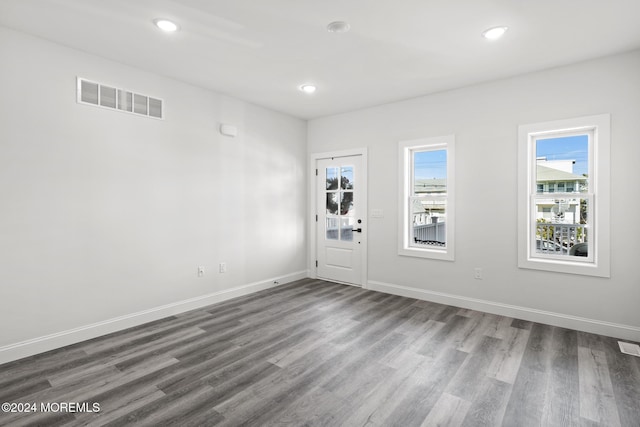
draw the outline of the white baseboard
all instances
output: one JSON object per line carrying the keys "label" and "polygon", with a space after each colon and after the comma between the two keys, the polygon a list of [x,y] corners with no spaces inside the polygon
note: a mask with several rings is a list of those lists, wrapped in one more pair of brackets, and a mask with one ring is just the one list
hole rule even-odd
{"label": "white baseboard", "polygon": [[104,335],[160,319],[231,299],[302,279],[307,277],[307,271],[302,271],[249,284],[169,304],[91,324],[68,330],[0,347],[0,364],[2,364]]}
{"label": "white baseboard", "polygon": [[411,287],[374,281],[368,281],[367,289],[402,296],[423,300],[510,317],[571,329],[633,341],[640,342],[640,327],[613,323],[591,319],[517,306],[433,291],[429,291]]}

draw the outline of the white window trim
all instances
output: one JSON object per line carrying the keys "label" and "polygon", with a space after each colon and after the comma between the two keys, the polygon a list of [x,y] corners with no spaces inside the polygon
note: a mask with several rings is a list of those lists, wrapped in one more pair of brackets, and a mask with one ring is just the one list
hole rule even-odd
{"label": "white window trim", "polygon": [[[398,254],[404,256],[419,257],[439,260],[454,261],[455,238],[454,240],[455,227],[455,135],[446,135],[448,136],[434,137],[403,141],[399,142],[398,162],[399,178],[399,189]],[[408,201],[410,196],[413,170],[411,162],[411,154],[413,150],[447,150],[447,181],[446,248],[424,248],[410,246],[409,230],[412,219]]]}
{"label": "white window trim", "polygon": [[[610,114],[597,115],[519,126],[518,149],[518,267],[523,268],[563,273],[603,277],[610,277]],[[532,255],[532,249],[535,242],[532,242],[532,193],[535,189],[532,173],[536,163],[536,158],[534,142],[535,138],[548,134],[589,132],[593,130],[593,139],[589,145],[589,174],[592,179],[593,193],[592,221],[593,227],[590,237],[594,249],[587,260],[568,260]]]}

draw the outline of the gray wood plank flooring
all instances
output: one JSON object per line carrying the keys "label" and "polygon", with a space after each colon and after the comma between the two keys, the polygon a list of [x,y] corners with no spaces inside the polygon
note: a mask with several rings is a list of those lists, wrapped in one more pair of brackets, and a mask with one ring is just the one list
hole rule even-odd
{"label": "gray wood plank flooring", "polygon": [[[36,412],[0,412],[0,425],[17,426],[161,426],[566,426],[640,426],[640,358],[619,353],[616,339],[424,301],[389,295],[319,280],[306,279],[0,366],[0,402],[36,404]],[[42,411],[41,403],[99,404],[99,412],[55,410]]]}

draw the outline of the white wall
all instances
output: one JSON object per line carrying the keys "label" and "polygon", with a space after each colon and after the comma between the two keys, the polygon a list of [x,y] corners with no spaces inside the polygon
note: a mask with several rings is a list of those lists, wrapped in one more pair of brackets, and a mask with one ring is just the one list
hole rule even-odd
{"label": "white wall", "polygon": [[[309,153],[367,146],[369,155],[369,209],[383,209],[384,218],[369,218],[369,287],[377,289],[465,306],[640,340],[640,276],[634,266],[638,262],[640,235],[640,207],[638,162],[640,157],[640,51],[536,73],[311,121],[308,126]],[[612,203],[611,208],[612,271],[610,279],[517,269],[517,125],[611,112]],[[447,262],[397,256],[398,186],[397,156],[398,141],[450,134],[456,135],[456,262]],[[484,268],[484,280],[474,280],[473,267]]]}
{"label": "white wall", "polygon": [[[168,314],[167,309],[150,314],[144,311],[170,305],[173,312],[271,285],[274,280],[286,281],[306,275],[305,211],[306,207],[306,122],[215,93],[129,67],[0,27],[0,204],[0,362]],[[164,99],[166,120],[156,120],[76,103],[76,75]],[[217,133],[219,122],[237,125],[240,135],[233,139]],[[228,263],[228,273],[218,274],[218,262]],[[197,278],[198,265],[206,266],[206,276]],[[191,306],[178,303],[193,299]]]}

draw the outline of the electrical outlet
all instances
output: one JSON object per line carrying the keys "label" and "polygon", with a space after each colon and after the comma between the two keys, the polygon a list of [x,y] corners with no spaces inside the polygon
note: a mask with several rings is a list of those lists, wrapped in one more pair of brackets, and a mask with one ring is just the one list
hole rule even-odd
{"label": "electrical outlet", "polygon": [[482,280],[483,278],[483,272],[482,268],[474,268],[474,279],[478,280]]}
{"label": "electrical outlet", "polygon": [[205,271],[204,266],[199,266],[197,271],[198,277],[202,277],[204,275]]}
{"label": "electrical outlet", "polygon": [[219,265],[219,272],[222,273],[226,273],[227,271],[227,266],[226,262],[221,262]]}

